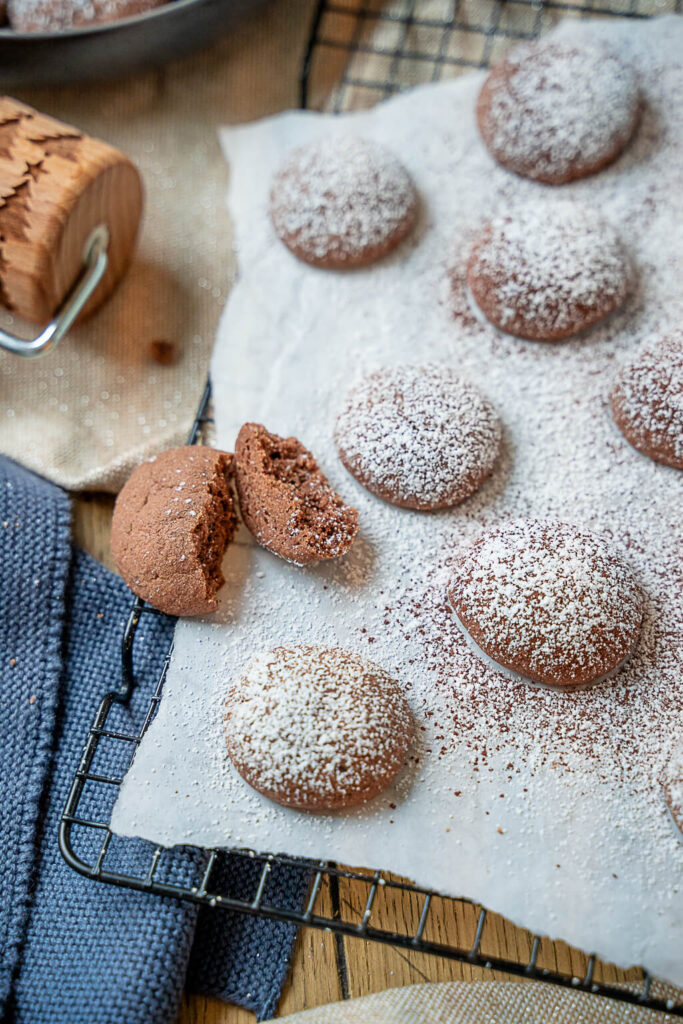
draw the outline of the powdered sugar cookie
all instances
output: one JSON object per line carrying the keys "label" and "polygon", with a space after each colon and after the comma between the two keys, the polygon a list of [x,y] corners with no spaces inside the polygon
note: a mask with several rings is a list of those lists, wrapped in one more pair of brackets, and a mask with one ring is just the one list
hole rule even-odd
{"label": "powdered sugar cookie", "polygon": [[483,652],[499,665],[537,682],[556,687],[581,686],[600,679],[615,670],[632,652],[640,629],[643,612],[643,596],[627,566],[599,538],[566,523],[550,520],[522,520],[484,534],[457,563],[449,587],[450,602],[461,624]]}
{"label": "powdered sugar cookie", "polygon": [[353,653],[338,648],[300,645],[276,648],[251,660],[241,681],[229,691],[226,702],[225,727],[228,752],[235,767],[248,784],[273,801],[302,810],[323,811],[349,807],[372,799],[388,786],[405,761],[413,730],[411,711],[397,683],[383,669]]}
{"label": "powdered sugar cookie", "polygon": [[640,103],[638,83],[634,70],[600,43],[585,41],[552,41],[527,44],[517,48],[490,72],[480,93],[477,106],[477,119],[484,142],[497,162],[520,175],[545,183],[557,185],[593,174],[613,161],[624,149],[632,135],[638,119]]}
{"label": "powdered sugar cookie", "polygon": [[437,366],[417,367],[407,366],[374,372],[351,390],[336,424],[335,439],[340,457],[347,469],[372,493],[393,504],[421,510],[439,509],[457,504],[476,491],[492,470],[499,453],[502,433],[499,419],[487,399],[474,387],[463,380],[451,369]]}
{"label": "powdered sugar cookie", "polygon": [[467,266],[467,281],[474,300],[489,321],[504,332],[530,340],[547,341],[564,339],[604,319],[624,302],[630,290],[632,272],[626,251],[614,229],[592,211],[570,201],[529,203],[514,214],[496,217],[484,227],[473,247]]}
{"label": "powdered sugar cookie", "polygon": [[380,259],[398,246],[416,224],[418,206],[417,194],[407,171],[391,152],[381,145],[357,137],[335,136],[301,147],[291,154],[275,176],[270,193],[270,209],[272,222],[280,239],[301,260],[320,267],[338,269],[364,266]]}
{"label": "powdered sugar cookie", "polygon": [[619,374],[610,396],[610,400],[615,422],[629,443],[644,454],[657,461],[683,470],[683,340],[679,338],[668,338],[642,353]]}

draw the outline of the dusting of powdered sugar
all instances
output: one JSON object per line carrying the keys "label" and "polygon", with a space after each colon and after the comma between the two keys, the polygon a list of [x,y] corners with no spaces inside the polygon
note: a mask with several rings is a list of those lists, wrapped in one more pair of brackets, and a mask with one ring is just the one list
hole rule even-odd
{"label": "dusting of powdered sugar", "polygon": [[493,156],[505,166],[523,175],[543,181],[559,182],[590,173],[617,155],[631,136],[639,111],[639,91],[637,77],[632,69],[602,45],[586,42],[581,44],[540,42],[522,45],[511,53],[489,76],[479,100],[479,119],[484,139]]}
{"label": "dusting of powdered sugar", "polygon": [[662,781],[662,788],[666,804],[674,825],[679,832],[683,835],[683,745],[679,745],[674,752],[663,774]]}
{"label": "dusting of powdered sugar", "polygon": [[626,298],[630,281],[629,262],[623,245],[615,230],[593,211],[570,201],[537,199],[512,213],[495,218],[485,227],[479,240],[474,246],[468,265],[468,280],[472,295],[489,320],[506,332],[529,339],[542,340],[567,337],[600,320],[619,306]]}
{"label": "dusting of powdered sugar", "polygon": [[353,653],[336,648],[300,645],[289,648],[280,647],[254,657],[237,686],[229,692],[226,702],[226,736],[229,753],[236,767],[255,788],[294,807],[328,808],[356,804],[384,788],[403,764],[412,731],[411,712],[396,682],[384,670]]}
{"label": "dusting of powdered sugar", "polygon": [[493,407],[479,391],[448,368],[436,366],[414,367],[406,366],[374,372],[351,389],[336,423],[335,437],[340,456],[351,473],[372,492],[396,504],[425,509],[443,508],[457,504],[476,490],[492,470],[500,450],[501,426]]}
{"label": "dusting of powdered sugar", "polygon": [[[561,194],[614,224],[638,271],[633,293],[619,310],[584,335],[552,346],[526,342],[453,310],[450,271],[461,268],[474,230],[491,218],[560,194],[500,169],[482,146],[474,113],[483,74],[410,91],[370,111],[334,119],[300,112],[224,131],[222,141],[231,166],[231,203],[241,272],[224,315],[212,364],[218,444],[230,451],[241,423],[256,418],[278,432],[306,438],[329,479],[359,511],[360,532],[345,557],[302,570],[275,558],[239,530],[222,567],[226,579],[215,620],[180,623],[161,705],[122,788],[114,819],[115,829],[165,843],[252,847],[390,870],[439,891],[467,895],[521,924],[625,965],[638,963],[683,984],[683,847],[670,825],[659,779],[683,730],[681,474],[636,453],[614,425],[608,399],[617,372],[657,335],[668,336],[683,317],[683,277],[675,225],[683,220],[683,18],[644,22],[594,21],[571,29],[606,41],[635,65],[645,98],[642,123],[622,159],[601,173],[563,187]],[[412,707],[421,761],[374,801],[335,815],[301,814],[260,797],[233,770],[226,752],[223,718],[225,696],[256,652],[303,643],[342,647],[369,658],[396,679]],[[601,538],[629,566],[645,598],[643,621],[633,654],[612,679],[576,692],[541,689],[505,676],[469,649],[447,598],[454,567],[483,533],[519,518],[564,520]],[[488,396],[504,427],[503,444],[494,472],[474,494],[454,508],[424,515],[379,501],[347,474],[336,453],[333,425],[350,384],[385,367],[432,363],[456,373]],[[371,137],[401,156],[424,204],[424,223],[416,244],[360,273],[321,273],[292,258],[273,235],[266,204],[272,177],[292,147],[329,136],[331,131]]]}
{"label": "dusting of powdered sugar", "polygon": [[683,469],[683,342],[679,336],[662,340],[658,345],[642,353],[620,372],[611,395],[612,408],[619,425],[629,441],[645,453],[651,452],[663,461]]}
{"label": "dusting of powdered sugar", "polygon": [[643,598],[629,569],[598,538],[556,520],[521,520],[487,533],[456,563],[448,593],[457,615],[480,647],[494,660],[534,680],[551,685],[580,685],[602,678],[623,662],[634,647],[643,616]]}
{"label": "dusting of powdered sugar", "polygon": [[336,262],[352,261],[366,252],[383,246],[412,223],[415,217],[417,201],[414,187],[405,168],[389,150],[373,142],[354,137],[344,136],[326,138],[319,142],[296,150],[288,157],[274,179],[271,191],[271,215],[276,232],[289,245],[309,258],[321,261],[334,257]]}

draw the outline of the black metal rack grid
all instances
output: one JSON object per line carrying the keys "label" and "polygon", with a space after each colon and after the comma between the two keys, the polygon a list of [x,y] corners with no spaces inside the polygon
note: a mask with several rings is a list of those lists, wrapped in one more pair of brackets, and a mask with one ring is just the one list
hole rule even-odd
{"label": "black metal rack grid", "polygon": [[[683,1004],[671,987],[638,971],[630,983],[614,982],[614,968],[595,957],[576,953],[569,974],[558,969],[549,940],[535,935],[530,941],[522,930],[506,957],[487,955],[487,910],[464,898],[446,897],[377,871],[349,870],[330,863],[244,850],[228,851],[243,862],[242,879],[252,878],[253,898],[236,898],[225,886],[220,862],[227,852],[186,847],[169,849],[139,840],[126,840],[113,834],[109,826],[118,788],[159,705],[172,647],[151,695],[137,684],[134,661],[136,639],[148,617],[160,614],[139,599],[134,600],[122,640],[122,674],[119,687],[107,693],[99,706],[70,789],[59,832],[60,850],[71,867],[92,880],[235,912],[333,931],[339,943],[344,936],[358,937],[483,968],[600,995],[683,1018]],[[521,0],[319,0],[300,77],[302,106],[315,105],[338,111],[371,104],[407,86],[453,76],[469,68],[485,66],[512,42],[536,37],[563,14],[585,16],[628,15],[642,18],[652,11],[649,0],[614,0],[601,4],[586,0],[546,0],[536,3]],[[213,421],[210,415],[211,390],[208,381],[187,443],[203,441]],[[436,907],[448,906],[459,944],[446,944],[433,924]],[[278,875],[283,869],[300,874],[300,901],[283,900]],[[326,100],[318,102],[325,53],[334,54],[335,89],[324,83]],[[386,907],[402,899],[406,926],[400,933],[387,923]],[[683,0],[661,0],[656,10],[682,10]],[[354,896],[345,895],[346,883],[355,883]],[[359,882],[366,897],[358,902]]]}
{"label": "black metal rack grid", "polygon": [[514,44],[539,37],[564,17],[587,19],[615,16],[641,18],[683,10],[683,0],[319,0],[299,83],[301,106],[336,112],[368,107],[405,88],[452,78],[469,70],[487,67]]}
{"label": "black metal rack grid", "polygon": [[[151,697],[138,689],[134,662],[135,642],[145,617],[160,615],[154,609],[135,598],[122,639],[122,674],[120,686],[104,696],[88,734],[86,745],[71,786],[60,826],[59,846],[69,866],[92,880],[235,912],[257,915],[296,925],[328,929],[338,937],[349,936],[378,941],[412,951],[437,955],[474,966],[602,995],[683,1018],[683,1003],[677,1003],[672,989],[644,973],[628,986],[609,981],[614,969],[592,956],[577,960],[571,973],[561,973],[554,964],[548,940],[536,935],[520,956],[518,946],[506,957],[487,954],[487,910],[464,898],[450,898],[377,871],[353,871],[330,863],[244,850],[228,851],[245,862],[239,875],[252,878],[253,898],[237,898],[224,887],[220,861],[226,852],[187,847],[168,849],[140,840],[128,840],[112,834],[109,824],[118,789],[140,743],[158,708],[173,648],[168,653]],[[435,908],[447,905],[463,944],[447,945],[432,926]],[[212,422],[209,412],[211,385],[207,383],[188,442],[199,443]],[[409,902],[406,927],[400,934],[383,923],[387,907],[396,899]],[[300,875],[301,901],[293,904],[282,899],[278,875],[283,869]],[[365,900],[343,898],[346,882],[363,883]]]}

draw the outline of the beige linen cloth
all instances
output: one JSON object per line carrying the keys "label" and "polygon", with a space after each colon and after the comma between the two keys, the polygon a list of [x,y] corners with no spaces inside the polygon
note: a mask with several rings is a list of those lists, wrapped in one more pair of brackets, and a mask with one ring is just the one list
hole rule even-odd
{"label": "beige linen cloth", "polygon": [[479,982],[475,981],[418,985],[392,989],[361,998],[304,1011],[279,1019],[278,1024],[670,1024],[679,1018],[583,993],[564,990],[545,984],[529,982]]}
{"label": "beige linen cloth", "polygon": [[[90,320],[70,333],[55,351],[38,360],[25,360],[0,351],[0,450],[67,489],[117,491],[135,464],[162,448],[184,443],[203,389],[216,328],[235,270],[225,196],[228,172],[217,142],[217,127],[296,106],[298,70],[314,6],[313,0],[275,0],[267,7],[209,51],[123,82],[19,92],[18,98],[125,150],[141,171],[146,189],[146,208],[136,257],[118,291]],[[149,353],[154,340],[168,340],[178,348],[176,365],[159,365]],[[5,314],[1,324],[17,328]]]}

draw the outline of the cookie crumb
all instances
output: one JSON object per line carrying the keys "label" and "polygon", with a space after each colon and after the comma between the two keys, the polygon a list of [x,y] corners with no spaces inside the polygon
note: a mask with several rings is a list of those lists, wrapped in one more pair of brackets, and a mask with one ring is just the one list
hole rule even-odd
{"label": "cookie crumb", "polygon": [[178,348],[176,344],[166,339],[155,339],[149,345],[149,353],[151,358],[160,365],[167,366],[173,365],[177,363],[179,356]]}

